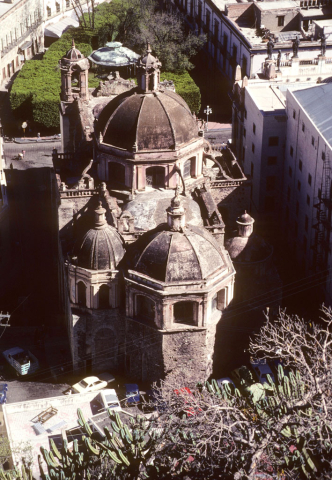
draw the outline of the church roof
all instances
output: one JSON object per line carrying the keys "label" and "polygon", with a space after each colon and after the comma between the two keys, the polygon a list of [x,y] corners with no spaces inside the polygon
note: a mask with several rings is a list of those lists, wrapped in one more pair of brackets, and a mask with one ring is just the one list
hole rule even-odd
{"label": "church roof", "polygon": [[81,267],[92,270],[115,270],[122,259],[125,252],[121,238],[114,227],[110,226],[106,221],[105,216],[105,210],[100,204],[95,210],[95,219],[94,226],[87,231],[76,245],[75,248],[75,254],[77,258],[76,264]]}
{"label": "church roof", "polygon": [[227,267],[225,260],[219,246],[213,237],[202,227],[188,225],[181,231],[172,231],[167,224],[163,224],[154,230],[146,233],[135,243],[136,251],[133,256],[134,260],[131,269],[155,279],[166,283],[192,281],[202,280],[207,279]]}
{"label": "church roof", "polygon": [[102,134],[104,144],[108,144],[124,150],[135,151],[165,150],[172,150],[197,138],[198,134],[198,128],[187,104],[179,95],[169,90],[142,94],[132,90],[119,95],[108,103],[100,114],[98,122],[98,129]]}

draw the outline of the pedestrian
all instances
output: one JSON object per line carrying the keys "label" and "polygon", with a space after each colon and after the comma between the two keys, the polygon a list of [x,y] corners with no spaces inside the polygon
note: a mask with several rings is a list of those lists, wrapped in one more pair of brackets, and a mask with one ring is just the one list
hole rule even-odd
{"label": "pedestrian", "polygon": [[26,157],[25,156],[25,150],[22,150],[22,158]]}

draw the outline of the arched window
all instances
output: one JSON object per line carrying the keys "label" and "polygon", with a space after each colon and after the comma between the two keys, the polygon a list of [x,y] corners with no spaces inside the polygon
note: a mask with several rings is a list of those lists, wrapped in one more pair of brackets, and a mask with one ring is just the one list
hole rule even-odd
{"label": "arched window", "polygon": [[109,296],[110,289],[109,289],[108,285],[103,284],[99,289],[99,308],[103,309],[108,308],[110,307]]}
{"label": "arched window", "polygon": [[125,168],[122,164],[114,162],[110,162],[108,165],[108,169],[109,181],[112,184],[116,185],[118,184],[125,185]]}
{"label": "arched window", "polygon": [[195,175],[195,157],[191,157],[193,158],[188,159],[184,162],[183,171],[183,176],[185,179],[190,178]]}
{"label": "arched window", "polygon": [[160,188],[165,186],[165,169],[162,167],[155,166],[157,167],[150,167],[146,169],[146,185],[155,188]]}
{"label": "arched window", "polygon": [[83,281],[79,281],[77,284],[77,303],[81,306],[86,306],[86,286]]}
{"label": "arched window", "polygon": [[226,297],[226,291],[224,288],[216,293],[212,299],[212,310],[218,310],[222,311],[225,307]]}
{"label": "arched window", "polygon": [[195,302],[189,301],[182,301],[175,304],[174,305],[174,322],[177,323],[185,324],[190,325],[196,325],[195,316],[196,318],[196,313],[195,309],[196,305]]}
{"label": "arched window", "polygon": [[154,321],[155,317],[155,303],[149,298],[142,295],[138,295],[136,298],[136,317],[142,319],[150,320]]}

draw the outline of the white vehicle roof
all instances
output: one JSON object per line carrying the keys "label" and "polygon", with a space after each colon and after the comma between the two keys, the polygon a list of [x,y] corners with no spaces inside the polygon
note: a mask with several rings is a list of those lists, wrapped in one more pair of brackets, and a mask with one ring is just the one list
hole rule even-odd
{"label": "white vehicle roof", "polygon": [[94,376],[89,376],[91,377],[86,377],[78,382],[79,384],[82,381],[84,381],[89,384],[94,382],[96,381],[100,381],[100,379],[98,377]]}

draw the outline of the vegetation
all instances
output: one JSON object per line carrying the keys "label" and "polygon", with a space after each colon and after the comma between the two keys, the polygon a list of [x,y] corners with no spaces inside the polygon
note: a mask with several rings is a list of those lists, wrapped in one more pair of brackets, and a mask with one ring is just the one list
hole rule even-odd
{"label": "vegetation", "polygon": [[172,80],[174,83],[176,91],[186,102],[190,108],[191,112],[199,112],[201,107],[201,95],[200,90],[188,72],[184,72],[180,74],[172,72],[161,72],[161,81],[166,80]]}
{"label": "vegetation", "polygon": [[[74,6],[80,17],[81,28],[71,28],[57,41],[51,45],[42,60],[31,60],[25,63],[14,82],[10,95],[11,106],[16,116],[22,120],[33,122],[38,128],[43,127],[55,130],[59,128],[59,100],[61,83],[60,72],[58,65],[59,60],[70,48],[73,37],[77,47],[87,57],[94,49],[104,45],[107,41],[118,40],[140,53],[145,53],[147,40],[151,41],[155,53],[163,64],[163,69],[172,72],[172,77],[167,73],[168,79],[173,79],[176,85],[176,90],[187,102],[192,111],[198,112],[200,108],[200,91],[186,71],[192,67],[190,59],[204,43],[204,37],[197,37],[191,34],[186,35],[182,19],[176,14],[159,11],[153,0],[149,0],[142,9],[139,0],[114,0],[110,3],[103,3],[94,8],[94,1],[89,2],[89,13],[83,13],[79,0],[75,0]],[[89,75],[89,87],[96,87],[100,81]]]}
{"label": "vegetation", "polygon": [[173,478],[194,480],[219,478],[241,480],[253,480],[260,476],[283,479],[330,479],[332,475],[332,398],[331,394],[332,340],[332,309],[323,308],[322,325],[308,324],[297,317],[281,312],[278,318],[272,321],[267,316],[266,323],[250,344],[251,355],[281,360],[275,384],[268,375],[268,383],[253,385],[249,390],[240,385],[236,389],[228,385],[219,388],[215,380],[196,387],[184,388],[180,379],[161,383],[161,387],[155,389],[155,415],[148,419],[142,416],[130,417],[128,423],[121,420],[120,415],[109,410],[110,428],[105,427],[103,437],[95,432],[78,409],[78,421],[85,433],[81,444],[75,439],[73,450],[69,450],[66,441],[60,452],[51,439],[51,451],[40,448],[48,470],[47,474],[42,471],[42,478],[49,479],[113,479],[142,480],[148,478],[168,479]]}

